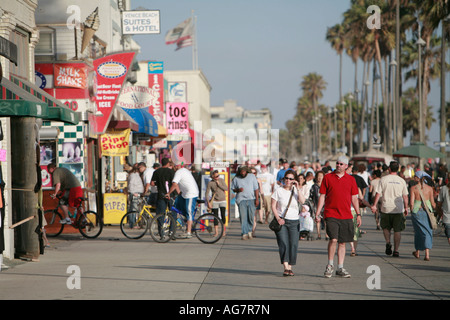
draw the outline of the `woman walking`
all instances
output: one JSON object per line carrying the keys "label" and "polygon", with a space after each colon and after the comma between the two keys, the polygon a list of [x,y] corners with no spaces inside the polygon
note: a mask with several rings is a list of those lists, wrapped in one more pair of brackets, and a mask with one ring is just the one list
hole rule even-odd
{"label": "woman walking", "polygon": [[298,245],[300,232],[299,209],[301,205],[305,202],[305,198],[300,190],[299,184],[297,180],[297,175],[294,171],[290,170],[284,174],[284,185],[276,190],[272,196],[272,210],[277,221],[282,226],[280,231],[276,232],[276,236],[279,249],[279,254],[281,263],[284,267],[283,276],[293,276],[292,266],[296,265]]}
{"label": "woman walking", "polygon": [[[207,199],[207,205],[208,209],[212,211],[214,215],[215,215],[223,222],[224,228],[223,236],[227,235],[226,234],[226,226],[225,228],[227,222],[226,207],[227,204],[225,192],[229,190],[224,179],[221,179],[218,170],[214,170],[210,175],[212,179],[208,184],[205,194],[205,199]],[[219,233],[218,232],[218,226],[215,226],[215,234]],[[212,191],[212,197],[209,196]],[[220,211],[220,217],[219,214],[219,209]]]}
{"label": "woman walking", "polygon": [[424,183],[425,179],[430,176],[422,171],[417,171],[414,178],[418,183],[410,189],[410,203],[412,214],[411,214],[414,231],[414,243],[416,251],[412,253],[418,260],[420,257],[419,251],[425,251],[425,261],[430,261],[430,249],[432,248],[433,234],[427,211],[426,212],[425,206],[427,206],[429,212],[433,212],[433,210],[436,206],[434,201],[433,192],[433,188]]}

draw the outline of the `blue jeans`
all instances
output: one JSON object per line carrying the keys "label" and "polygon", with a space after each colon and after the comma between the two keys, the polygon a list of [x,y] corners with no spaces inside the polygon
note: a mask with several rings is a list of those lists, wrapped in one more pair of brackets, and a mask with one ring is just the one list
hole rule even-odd
{"label": "blue jeans", "polygon": [[290,265],[296,265],[298,247],[300,231],[300,224],[299,220],[285,220],[285,224],[284,224],[279,232],[276,232],[276,236],[279,249],[279,253],[281,264],[286,262]]}
{"label": "blue jeans", "polygon": [[255,208],[255,200],[241,200],[239,204],[238,205],[240,221],[241,225],[242,235],[245,235],[251,232],[252,232],[254,222]]}

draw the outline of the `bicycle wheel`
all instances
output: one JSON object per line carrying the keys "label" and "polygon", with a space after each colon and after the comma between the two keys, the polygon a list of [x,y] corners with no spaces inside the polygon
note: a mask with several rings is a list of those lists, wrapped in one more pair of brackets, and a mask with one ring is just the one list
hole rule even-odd
{"label": "bicycle wheel", "polygon": [[139,239],[143,237],[147,231],[149,224],[149,216],[145,213],[141,215],[136,211],[132,211],[125,214],[121,220],[120,225],[120,229],[124,236],[130,239]]}
{"label": "bicycle wheel", "polygon": [[84,237],[92,239],[97,237],[101,234],[103,227],[103,221],[96,212],[92,211],[87,211],[81,214],[79,211],[77,219],[78,219],[78,227],[80,232]]}
{"label": "bicycle wheel", "polygon": [[46,225],[45,227],[46,235],[49,237],[55,237],[61,234],[64,228],[64,225],[59,222],[62,220],[62,215],[55,209],[51,210],[46,210],[44,213],[44,217],[46,221]]}
{"label": "bicycle wheel", "polygon": [[222,221],[216,216],[212,214],[204,214],[198,218],[195,222],[193,226],[193,231],[196,235],[199,240],[204,243],[211,244],[217,242],[221,238],[223,234],[224,228]]}
{"label": "bicycle wheel", "polygon": [[161,243],[168,242],[171,238],[175,236],[176,230],[176,223],[174,217],[169,213],[163,213],[155,216],[152,220],[150,224],[150,234],[154,241]]}

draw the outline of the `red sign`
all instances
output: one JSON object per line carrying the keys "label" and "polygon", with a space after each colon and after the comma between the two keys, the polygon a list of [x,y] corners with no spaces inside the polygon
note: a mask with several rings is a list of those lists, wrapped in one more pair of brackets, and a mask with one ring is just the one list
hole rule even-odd
{"label": "red sign", "polygon": [[54,64],[54,87],[65,87],[82,89],[86,89],[87,77],[87,69],[84,67],[78,67],[74,65],[70,64]]}
{"label": "red sign", "polygon": [[97,75],[97,94],[96,99],[97,111],[101,112],[104,116],[95,116],[95,133],[104,133],[106,130],[110,120],[114,106],[120,93],[128,71],[135,54],[134,52],[127,52],[125,53],[121,53],[109,55],[102,58],[97,59],[93,62],[95,71]]}
{"label": "red sign", "polygon": [[149,88],[153,89],[157,98],[154,102],[149,108],[149,113],[154,116],[159,125],[164,125],[162,116],[164,109],[163,110],[164,104],[164,86],[163,73],[159,74],[149,74]]}

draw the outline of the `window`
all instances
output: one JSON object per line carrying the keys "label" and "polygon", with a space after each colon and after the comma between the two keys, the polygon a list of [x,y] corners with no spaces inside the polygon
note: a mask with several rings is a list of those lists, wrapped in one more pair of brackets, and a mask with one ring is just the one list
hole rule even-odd
{"label": "window", "polygon": [[53,37],[53,33],[51,32],[40,32],[39,42],[37,44],[35,50],[35,55],[53,55],[54,53]]}
{"label": "window", "polygon": [[26,79],[28,78],[29,66],[29,39],[30,37],[28,32],[18,27],[10,33],[10,41],[15,44],[16,44],[17,48],[18,55],[17,60],[17,66],[14,65],[14,63],[10,63],[10,73],[22,77]]}

